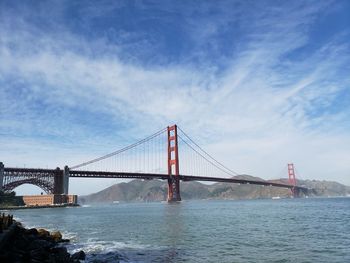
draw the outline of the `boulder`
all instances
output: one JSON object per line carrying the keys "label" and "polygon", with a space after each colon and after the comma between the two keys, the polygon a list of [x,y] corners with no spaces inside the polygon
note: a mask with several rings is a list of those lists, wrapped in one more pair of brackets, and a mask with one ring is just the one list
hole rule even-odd
{"label": "boulder", "polygon": [[46,259],[49,258],[49,253],[46,249],[42,248],[40,248],[30,251],[30,255],[31,259],[38,260],[36,261],[42,262]]}
{"label": "boulder", "polygon": [[25,236],[21,235],[18,235],[13,242],[13,246],[21,250],[28,250],[28,244],[30,244],[31,243],[29,239]]}
{"label": "boulder", "polygon": [[22,227],[16,224],[15,227],[15,231],[16,235],[19,235],[24,233],[25,231],[26,230]]}
{"label": "boulder", "polygon": [[26,235],[26,239],[30,242],[32,242],[34,240],[38,239],[38,236],[36,235]]}
{"label": "boulder", "polygon": [[75,253],[71,256],[72,261],[73,260],[85,260],[86,256],[85,252],[83,251],[79,251]]}
{"label": "boulder", "polygon": [[39,236],[42,237],[49,237],[50,236],[50,232],[44,229],[37,229],[38,233]]}
{"label": "boulder", "polygon": [[65,247],[58,246],[60,247],[55,247],[51,248],[51,249],[50,251],[55,254],[62,254],[67,253],[67,248]]}
{"label": "boulder", "polygon": [[54,231],[56,232],[52,232],[50,236],[51,236],[52,239],[56,242],[60,242],[62,239],[62,234],[58,231]]}
{"label": "boulder", "polygon": [[39,240],[35,240],[30,243],[28,248],[29,250],[33,250],[42,248],[45,249],[53,247],[54,245],[53,243],[46,240],[37,239]]}
{"label": "boulder", "polygon": [[34,236],[38,235],[38,230],[35,228],[30,228],[32,229],[27,229],[25,230],[25,234],[30,235],[34,235]]}
{"label": "boulder", "polygon": [[54,255],[55,262],[58,263],[65,263],[70,261],[70,255],[67,251],[66,247],[55,247],[51,249],[51,251]]}
{"label": "boulder", "polygon": [[12,238],[5,245],[0,252],[0,263],[4,262],[19,262],[38,263],[42,262],[49,263],[78,263],[87,257],[83,251],[76,252],[72,257],[68,252],[66,247],[62,247],[59,243],[64,242],[69,242],[69,239],[62,239],[62,235],[59,231],[51,232],[44,229],[26,229],[18,225],[17,224]]}

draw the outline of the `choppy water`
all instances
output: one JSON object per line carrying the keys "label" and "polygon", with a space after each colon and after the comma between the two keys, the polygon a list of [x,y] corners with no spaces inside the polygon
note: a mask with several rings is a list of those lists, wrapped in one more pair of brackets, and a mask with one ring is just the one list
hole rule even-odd
{"label": "choppy water", "polygon": [[64,237],[73,240],[68,250],[73,251],[82,249],[88,253],[88,261],[99,259],[108,262],[164,262],[291,262],[350,262],[350,198],[334,198],[330,199],[261,200],[249,201],[194,201],[171,205],[164,203],[141,203],[71,208],[21,210],[13,211],[13,214],[28,226],[62,230]]}

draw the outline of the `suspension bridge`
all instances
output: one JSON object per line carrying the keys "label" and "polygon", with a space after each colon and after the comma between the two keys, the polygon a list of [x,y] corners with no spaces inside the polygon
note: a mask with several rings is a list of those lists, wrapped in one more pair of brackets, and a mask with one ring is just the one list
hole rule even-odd
{"label": "suspension bridge", "polygon": [[68,195],[69,183],[69,178],[112,178],[135,179],[143,179],[150,180],[155,179],[166,180],[168,183],[168,193],[167,198],[168,202],[172,202],[181,201],[180,181],[195,181],[218,182],[241,184],[246,184],[277,187],[289,189],[292,197],[299,197],[301,193],[307,195],[311,189],[302,186],[298,186],[295,172],[293,164],[288,164],[288,184],[261,180],[251,180],[241,179],[240,175],[217,160],[202,148],[176,124],[163,129],[135,143],[114,152],[86,162],[69,167],[50,169],[5,167],[3,163],[0,163],[0,189],[5,192],[10,191],[23,184],[32,184],[37,186],[44,190],[47,194],[64,195]]}

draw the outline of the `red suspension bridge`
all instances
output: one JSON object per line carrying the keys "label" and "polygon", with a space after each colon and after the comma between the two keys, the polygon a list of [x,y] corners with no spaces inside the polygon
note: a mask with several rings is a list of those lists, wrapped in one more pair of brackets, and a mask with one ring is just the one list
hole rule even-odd
{"label": "red suspension bridge", "polygon": [[19,168],[4,167],[0,162],[0,189],[4,191],[10,191],[23,184],[31,184],[41,187],[47,194],[68,194],[69,182],[69,177],[90,178],[114,178],[137,179],[156,179],[167,180],[168,184],[168,195],[167,200],[170,202],[181,201],[180,185],[180,181],[197,181],[218,182],[242,184],[247,184],[278,187],[290,189],[292,197],[298,197],[302,193],[306,195],[311,189],[301,186],[298,187],[293,164],[288,164],[288,184],[265,181],[240,179],[239,174],[229,168],[217,160],[204,150],[181,129],[177,125],[173,125],[157,132],[146,138],[124,148],[103,156],[71,167],[65,166],[63,170],[58,168],[54,169]]}

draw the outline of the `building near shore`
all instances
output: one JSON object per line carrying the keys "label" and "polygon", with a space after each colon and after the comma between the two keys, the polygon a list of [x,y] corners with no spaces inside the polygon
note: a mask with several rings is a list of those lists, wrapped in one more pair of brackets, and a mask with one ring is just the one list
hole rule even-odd
{"label": "building near shore", "polygon": [[50,205],[65,204],[69,204],[76,205],[78,200],[77,195],[57,195],[51,194],[53,195],[34,195],[22,196],[24,202],[26,206],[43,206]]}

